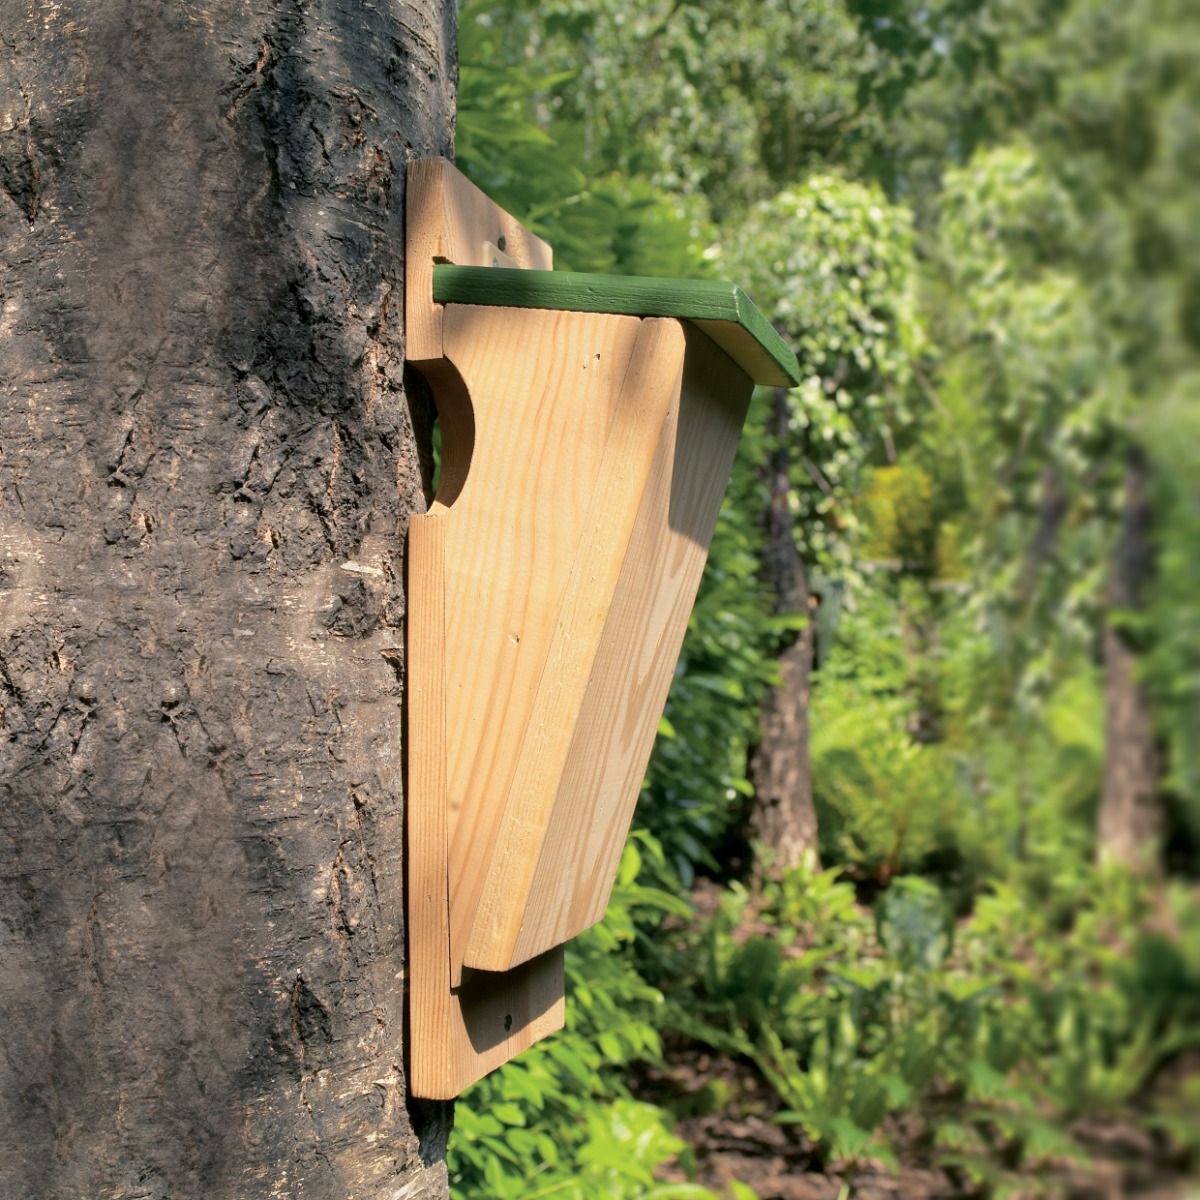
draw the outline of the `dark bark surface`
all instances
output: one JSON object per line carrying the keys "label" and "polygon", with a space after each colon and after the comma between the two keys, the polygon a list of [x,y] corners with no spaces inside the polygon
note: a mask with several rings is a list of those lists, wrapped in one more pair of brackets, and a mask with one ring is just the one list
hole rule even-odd
{"label": "dark bark surface", "polygon": [[445,1195],[443,1111],[415,1131],[403,1074],[402,539],[405,517],[425,504],[403,377],[403,184],[408,156],[450,152],[455,12],[449,0],[0,1],[0,856],[0,1194],[6,1198],[421,1198]]}
{"label": "dark bark surface", "polygon": [[751,760],[751,778],[755,791],[751,815],[752,833],[773,856],[772,867],[776,872],[798,866],[809,853],[818,862],[818,830],[813,798],[809,737],[810,675],[813,661],[814,631],[806,569],[797,548],[792,514],[789,505],[789,455],[788,402],[786,389],[774,389],[767,429],[773,444],[769,459],[770,497],[766,519],[768,539],[762,573],[773,591],[775,614],[802,614],[811,619],[779,653],[780,684],[765,695],[760,716],[760,742]]}
{"label": "dark bark surface", "polygon": [[1135,448],[1129,451],[1126,468],[1124,522],[1111,569],[1108,603],[1116,619],[1107,621],[1104,633],[1106,724],[1105,768],[1097,831],[1099,856],[1136,868],[1152,869],[1157,865],[1158,839],[1164,826],[1160,784],[1163,765],[1157,744],[1153,708],[1149,694],[1138,677],[1138,651],[1131,636],[1120,627],[1120,616],[1141,610],[1154,565],[1152,534],[1153,512],[1148,493],[1149,468],[1143,454]]}

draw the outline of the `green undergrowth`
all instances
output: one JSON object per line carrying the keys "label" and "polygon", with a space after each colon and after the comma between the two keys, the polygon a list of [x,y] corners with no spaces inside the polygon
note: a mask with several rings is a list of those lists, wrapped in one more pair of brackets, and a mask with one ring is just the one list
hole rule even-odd
{"label": "green undergrowth", "polygon": [[[782,424],[762,390],[751,407],[608,918],[567,948],[567,1028],[475,1086],[459,1104],[449,1163],[456,1200],[712,1196],[696,1184],[663,1183],[697,1166],[679,1131],[698,1110],[776,1120],[791,1131],[803,1169],[852,1173],[863,1164],[940,1165],[971,1195],[1062,1193],[1067,1172],[1088,1170],[1088,1127],[1137,1127],[1178,1170],[1200,1166],[1200,747],[1199,490],[1200,243],[1196,236],[1196,21],[1184,5],[1021,4],[872,5],[758,0],[751,6],[618,0],[470,0],[460,7],[459,163],[485,191],[555,245],[558,265],[578,270],[738,279],[800,351],[806,380],[789,394]],[[1109,625],[1136,649],[1164,753],[1164,878],[1142,880],[1094,865],[1105,756],[1104,628]],[[758,885],[746,842],[761,698],[780,682],[779,656],[812,621],[816,660],[807,713],[821,871],[805,867]],[[1106,608],[1124,510],[1125,461],[1134,447],[1149,460],[1156,566],[1140,613]],[[788,534],[818,606],[780,613],[767,568]],[[679,1103],[638,1096],[638,1078],[682,1079]],[[697,875],[720,884],[719,902],[692,913]],[[703,1058],[732,1065],[728,1075],[704,1079]],[[744,1096],[730,1080],[749,1072],[758,1087]]]}
{"label": "green undergrowth", "polygon": [[[715,1194],[698,1185],[659,1182],[655,1171],[669,1160],[693,1166],[693,1151],[673,1132],[674,1112],[639,1101],[630,1088],[639,1064],[665,1066],[663,1036],[688,1059],[712,1051],[752,1068],[767,1087],[741,1097],[722,1082],[698,1093],[731,1113],[754,1112],[803,1131],[814,1148],[811,1169],[852,1171],[867,1162],[897,1167],[918,1150],[922,1161],[948,1169],[985,1195],[1054,1193],[1054,1171],[1088,1168],[1088,1150],[1075,1132],[1080,1120],[1132,1122],[1150,1130],[1178,1164],[1200,1153],[1200,1097],[1186,1081],[1165,1085],[1171,1063],[1200,1048],[1200,919],[1193,896],[1181,887],[1155,888],[1119,871],[1084,867],[1062,874],[1040,904],[1015,887],[995,884],[960,918],[946,892],[920,876],[899,876],[867,908],[838,870],[796,869],[754,892],[732,884],[709,919],[698,921],[676,896],[640,882],[667,867],[658,845],[645,834],[630,842],[606,920],[568,950],[568,1028],[475,1086],[459,1104],[449,1164],[456,1198],[711,1198]],[[697,1096],[681,1096],[676,1110],[693,1112]],[[909,1118],[899,1142],[896,1118]]]}

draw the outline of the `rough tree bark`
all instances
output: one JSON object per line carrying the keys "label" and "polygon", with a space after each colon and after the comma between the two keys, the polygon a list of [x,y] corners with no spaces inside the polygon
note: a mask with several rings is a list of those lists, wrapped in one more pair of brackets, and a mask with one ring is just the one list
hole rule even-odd
{"label": "rough tree bark", "polygon": [[[1137,676],[1137,652],[1128,635],[1110,620],[1104,628],[1106,743],[1103,786],[1098,818],[1097,840],[1100,858],[1140,869],[1155,869],[1164,819],[1160,786],[1162,765],[1156,738],[1152,700]],[[1124,520],[1110,575],[1108,607],[1117,612],[1135,612],[1143,607],[1145,591],[1153,572],[1152,509],[1148,492],[1149,470],[1144,454],[1135,447],[1129,450],[1126,464]]]}
{"label": "rough tree bark", "polygon": [[455,13],[451,0],[0,0],[0,802],[0,1194],[10,1200],[62,1198],[418,1198],[444,1196],[447,1112],[409,1106],[403,1070],[402,713],[403,525],[423,505],[421,473],[403,383],[403,212],[406,157],[451,150]]}
{"label": "rough tree bark", "polygon": [[[813,797],[809,741],[810,674],[813,660],[814,626],[812,620],[782,647],[779,657],[780,685],[767,693],[760,713],[760,741],[751,758],[751,780],[755,792],[751,813],[752,833],[772,855],[771,869],[776,872],[798,866],[808,854],[817,862],[818,832]],[[789,505],[789,465],[788,390],[774,388],[766,428],[772,445],[768,462],[770,492],[766,518],[768,541],[763,561],[763,575],[773,590],[775,614],[799,613],[811,618],[807,572],[796,545],[794,524]]]}

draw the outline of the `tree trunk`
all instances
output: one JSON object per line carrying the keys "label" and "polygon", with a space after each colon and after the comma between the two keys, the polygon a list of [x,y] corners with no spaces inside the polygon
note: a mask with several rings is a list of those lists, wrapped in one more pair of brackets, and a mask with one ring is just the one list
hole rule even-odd
{"label": "tree trunk", "polygon": [[760,741],[751,760],[751,778],[755,791],[751,815],[752,832],[771,856],[771,870],[778,872],[798,866],[808,854],[817,862],[818,832],[813,798],[808,719],[814,635],[806,568],[798,552],[789,502],[790,432],[788,428],[788,396],[785,388],[774,388],[766,430],[772,447],[769,455],[770,493],[766,518],[768,538],[762,570],[774,593],[775,614],[802,614],[810,619],[794,638],[783,645],[779,657],[781,684],[767,693],[760,714]]}
{"label": "tree trunk", "polygon": [[0,599],[0,1192],[7,1200],[302,1197],[306,1200],[445,1196],[446,1109],[409,1112],[403,1064],[402,541],[407,515],[423,508],[421,474],[403,384],[403,212],[406,157],[449,152],[453,105],[454,10],[450,0],[212,0],[155,4],[139,0],[0,1]]}
{"label": "tree trunk", "polygon": [[[1161,766],[1150,697],[1137,676],[1137,654],[1128,634],[1110,619],[1104,631],[1106,714],[1106,745],[1104,779],[1098,821],[1098,850],[1100,858],[1140,869],[1155,867],[1163,817],[1160,787]],[[1127,461],[1124,522],[1110,576],[1109,609],[1134,613],[1143,607],[1145,588],[1153,572],[1152,511],[1147,491],[1148,467],[1143,453],[1132,448]]]}

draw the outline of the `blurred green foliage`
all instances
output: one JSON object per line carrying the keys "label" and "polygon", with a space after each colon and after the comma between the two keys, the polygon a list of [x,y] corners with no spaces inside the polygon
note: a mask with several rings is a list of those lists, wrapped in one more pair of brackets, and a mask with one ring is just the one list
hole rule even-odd
{"label": "blurred green foliage", "polygon": [[[755,1069],[777,1120],[803,1129],[825,1162],[897,1161],[896,1118],[916,1122],[933,1158],[986,1195],[1053,1189],[1044,1168],[1087,1159],[1073,1126],[1082,1117],[1136,1121],[1200,1164],[1200,1084],[1177,1068],[1200,1042],[1200,324],[1200,16],[1188,0],[936,0],[464,0],[460,8],[459,164],[493,197],[552,242],[561,268],[737,279],[798,348],[805,379],[790,395],[788,496],[803,558],[839,606],[819,611],[824,641],[811,704],[813,777],[825,872],[801,868],[747,890],[722,855],[743,821],[761,696],[778,681],[775,655],[807,615],[776,615],[761,577],[770,439],[763,394],[753,404],[608,918],[568,948],[568,1029],[477,1085],[459,1106],[450,1164],[456,1198],[704,1196],[704,1188],[657,1182],[663,1163],[695,1164],[668,1111],[638,1101],[631,1082],[682,1038]],[[1098,633],[1107,614],[1135,634],[1164,746],[1174,879],[1155,883],[1095,867],[1095,819],[1104,770],[1104,697]],[[1105,614],[1105,583],[1120,519],[1122,459],[1133,444],[1151,459],[1157,565],[1144,611]],[[723,881],[717,913],[698,920],[686,899],[699,873]],[[712,1107],[750,1105],[716,1078],[701,1093]]]}
{"label": "blurred green foliage", "polygon": [[[751,207],[715,255],[723,272],[743,282],[766,313],[794,344],[805,377],[790,398],[789,439],[793,446],[790,494],[805,557],[830,569],[846,567],[858,521],[851,500],[861,489],[864,471],[881,447],[893,447],[897,435],[911,423],[910,392],[912,366],[922,350],[922,333],[916,310],[916,267],[909,210],[889,202],[879,188],[833,175],[815,175]],[[761,456],[765,447],[748,446]]]}

